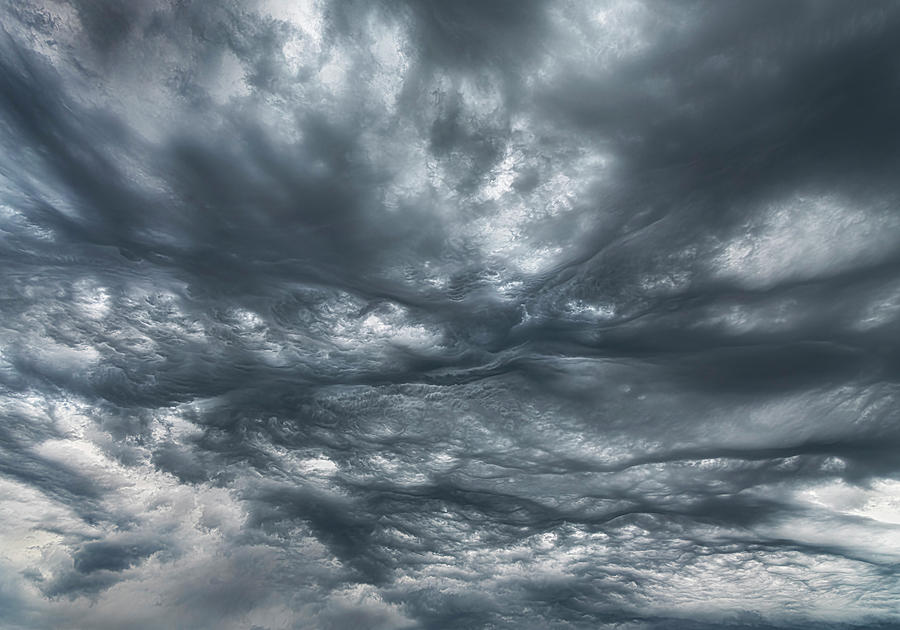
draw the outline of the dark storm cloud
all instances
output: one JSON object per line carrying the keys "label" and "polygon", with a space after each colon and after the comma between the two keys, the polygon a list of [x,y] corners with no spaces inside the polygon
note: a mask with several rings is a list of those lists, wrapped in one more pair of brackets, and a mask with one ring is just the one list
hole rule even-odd
{"label": "dark storm cloud", "polygon": [[898,9],[891,3],[377,2],[34,2],[7,3],[0,38],[0,340],[0,537],[0,619],[10,628],[503,628],[887,628],[897,624],[898,350],[900,219],[897,214]]}

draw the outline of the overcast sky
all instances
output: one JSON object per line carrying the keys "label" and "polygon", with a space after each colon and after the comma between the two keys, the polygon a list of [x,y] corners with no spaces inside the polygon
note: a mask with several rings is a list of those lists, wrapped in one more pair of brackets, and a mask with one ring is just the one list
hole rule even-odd
{"label": "overcast sky", "polygon": [[587,629],[652,630],[897,628],[900,614],[900,3],[811,1],[239,0],[0,0],[0,627],[11,630],[202,630]]}

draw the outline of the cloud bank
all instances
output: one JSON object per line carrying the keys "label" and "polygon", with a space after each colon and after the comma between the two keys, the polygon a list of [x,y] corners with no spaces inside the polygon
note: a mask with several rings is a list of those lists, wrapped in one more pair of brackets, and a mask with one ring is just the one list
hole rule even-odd
{"label": "cloud bank", "polygon": [[0,48],[0,619],[4,628],[533,629],[891,628],[900,624],[900,345],[900,192],[895,179],[900,160],[900,6],[889,2],[371,1],[23,0],[3,3]]}

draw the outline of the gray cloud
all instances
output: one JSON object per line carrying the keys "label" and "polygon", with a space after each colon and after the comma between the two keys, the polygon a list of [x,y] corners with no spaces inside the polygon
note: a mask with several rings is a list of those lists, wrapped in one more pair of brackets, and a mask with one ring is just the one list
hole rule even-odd
{"label": "gray cloud", "polygon": [[0,625],[11,628],[628,628],[889,628],[899,624],[897,427],[900,220],[896,213],[897,8],[891,3],[393,2],[98,2],[33,0],[4,4],[0,49],[0,487]]}

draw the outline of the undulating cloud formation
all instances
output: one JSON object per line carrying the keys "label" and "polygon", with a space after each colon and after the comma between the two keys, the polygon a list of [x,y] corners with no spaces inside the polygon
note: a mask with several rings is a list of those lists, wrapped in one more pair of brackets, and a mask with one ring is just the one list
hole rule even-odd
{"label": "undulating cloud formation", "polygon": [[76,629],[622,629],[900,628],[900,3],[879,1],[397,0],[4,0],[0,22],[0,627],[11,630]]}

